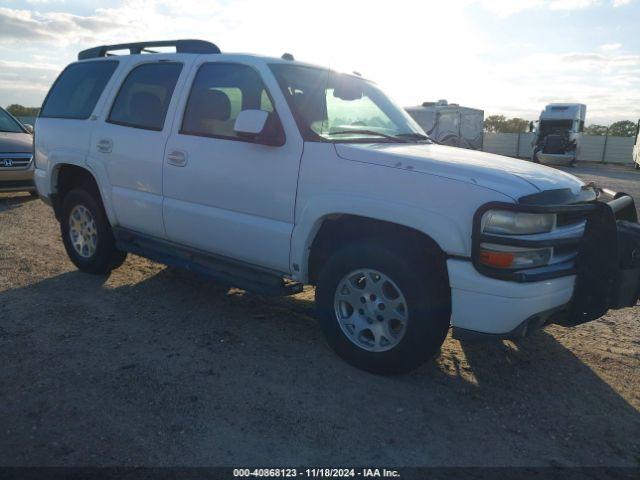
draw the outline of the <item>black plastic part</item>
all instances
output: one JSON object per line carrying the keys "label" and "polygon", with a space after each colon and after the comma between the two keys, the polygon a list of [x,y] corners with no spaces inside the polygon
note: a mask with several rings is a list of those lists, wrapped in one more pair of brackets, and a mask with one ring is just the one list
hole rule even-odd
{"label": "black plastic part", "polygon": [[290,61],[294,61],[295,60],[293,55],[289,53],[285,53],[280,57],[284,60]]}
{"label": "black plastic part", "polygon": [[575,326],[599,318],[610,309],[618,309],[634,306],[640,296],[640,226],[637,222],[637,215],[633,200],[628,196],[619,196],[609,203],[597,202],[597,211],[589,220],[585,234],[585,241],[576,261],[579,272],[576,279],[576,284],[569,315],[557,323],[567,326]]}
{"label": "black plastic part", "polygon": [[281,273],[251,265],[231,259],[217,256],[195,249],[189,248],[120,228],[113,228],[118,249],[139,255],[164,264],[188,270],[212,278],[217,281],[258,294],[273,296],[283,296],[296,294],[301,292],[304,287],[301,283],[285,280]]}
{"label": "black plastic part", "polygon": [[180,40],[154,41],[107,45],[95,47],[81,51],[78,55],[78,60],[83,60],[93,58],[107,57],[109,51],[122,50],[129,50],[130,54],[139,54],[150,48],[157,47],[176,47],[176,53],[211,54],[217,54],[221,53],[219,47],[210,42],[201,40],[185,39]]}
{"label": "black plastic part", "polygon": [[518,198],[518,203],[524,205],[570,205],[585,202],[594,202],[597,198],[597,193],[595,189],[590,186],[584,186],[577,195],[568,188],[561,189],[547,190]]}

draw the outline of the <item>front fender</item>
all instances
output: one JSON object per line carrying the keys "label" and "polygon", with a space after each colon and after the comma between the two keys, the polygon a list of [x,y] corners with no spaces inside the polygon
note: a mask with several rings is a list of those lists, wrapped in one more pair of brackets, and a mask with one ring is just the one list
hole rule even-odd
{"label": "front fender", "polygon": [[310,198],[302,209],[292,233],[290,263],[291,270],[295,279],[304,282],[308,280],[308,260],[312,243],[324,220],[333,215],[354,215],[397,224],[417,230],[429,236],[448,254],[463,256],[468,255],[469,246],[463,229],[451,219],[437,212],[398,202],[383,201],[372,197],[333,193],[318,195]]}

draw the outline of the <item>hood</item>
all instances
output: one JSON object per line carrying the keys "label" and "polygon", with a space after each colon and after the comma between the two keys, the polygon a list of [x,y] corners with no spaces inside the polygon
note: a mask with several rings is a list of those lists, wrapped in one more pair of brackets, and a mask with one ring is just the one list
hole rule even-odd
{"label": "hood", "polygon": [[536,193],[540,191],[569,188],[573,193],[578,193],[584,184],[581,180],[560,170],[527,161],[478,151],[433,144],[335,144],[337,152],[341,158],[430,174],[462,181],[494,190],[509,196],[515,200],[525,195]]}
{"label": "hood", "polygon": [[33,150],[33,138],[30,134],[24,133],[18,133],[0,132],[0,154],[5,153],[31,153]]}

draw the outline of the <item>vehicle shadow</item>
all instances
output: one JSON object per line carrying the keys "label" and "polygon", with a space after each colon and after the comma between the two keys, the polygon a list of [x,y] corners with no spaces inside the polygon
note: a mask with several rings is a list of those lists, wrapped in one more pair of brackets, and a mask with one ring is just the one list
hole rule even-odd
{"label": "vehicle shadow", "polygon": [[544,331],[515,345],[466,345],[447,338],[439,358],[414,372],[396,377],[375,376],[346,365],[326,347],[313,316],[312,291],[284,299],[265,298],[209,282],[196,274],[165,268],[137,280],[127,264],[108,277],[89,276],[75,271],[54,276],[27,286],[0,291],[0,403],[5,409],[4,428],[9,433],[0,439],[0,465],[307,465],[639,465],[640,413],[569,350]]}
{"label": "vehicle shadow", "polygon": [[28,193],[0,193],[0,212],[6,211],[12,209],[17,208],[33,200],[37,200],[37,198],[32,196]]}

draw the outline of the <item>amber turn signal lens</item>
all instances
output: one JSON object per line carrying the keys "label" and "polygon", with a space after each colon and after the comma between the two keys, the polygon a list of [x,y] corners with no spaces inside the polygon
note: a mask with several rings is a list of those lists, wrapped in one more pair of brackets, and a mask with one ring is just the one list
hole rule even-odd
{"label": "amber turn signal lens", "polygon": [[497,252],[484,250],[480,252],[479,258],[481,263],[488,266],[492,267],[501,268],[508,268],[512,266],[515,258],[515,254],[508,252]]}

